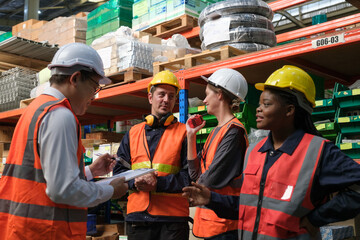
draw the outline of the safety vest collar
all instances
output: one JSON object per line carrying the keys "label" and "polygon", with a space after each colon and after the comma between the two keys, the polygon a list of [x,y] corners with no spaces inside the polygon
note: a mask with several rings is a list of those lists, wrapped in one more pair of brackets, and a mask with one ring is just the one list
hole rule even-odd
{"label": "safety vest collar", "polygon": [[[29,127],[28,134],[28,139],[25,150],[23,158],[22,165],[34,166],[34,159],[35,151],[33,141],[33,139],[37,139],[37,136],[34,135],[37,124],[40,118],[42,118],[50,109],[49,107],[62,101],[58,99],[58,100],[46,102],[43,104],[37,109],[32,117]],[[47,109],[46,111],[44,110]]]}

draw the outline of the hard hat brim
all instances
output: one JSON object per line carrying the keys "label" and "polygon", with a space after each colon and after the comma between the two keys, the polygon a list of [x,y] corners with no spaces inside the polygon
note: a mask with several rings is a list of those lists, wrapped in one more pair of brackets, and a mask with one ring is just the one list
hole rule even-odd
{"label": "hard hat brim", "polygon": [[106,85],[112,83],[112,81],[108,78],[104,76],[105,77],[103,77],[99,80],[99,84],[104,85]]}
{"label": "hard hat brim", "polygon": [[265,87],[265,84],[263,83],[256,83],[255,86],[256,89],[262,91],[264,91]]}
{"label": "hard hat brim", "polygon": [[209,79],[207,77],[203,76],[200,77],[205,80],[207,82],[209,82]]}

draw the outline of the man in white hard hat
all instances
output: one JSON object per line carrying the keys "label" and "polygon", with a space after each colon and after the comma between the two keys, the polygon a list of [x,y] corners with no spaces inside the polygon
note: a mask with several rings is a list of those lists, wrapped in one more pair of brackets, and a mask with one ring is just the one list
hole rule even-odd
{"label": "man in white hard hat", "polygon": [[86,239],[87,207],[95,206],[112,198],[119,198],[125,194],[128,187],[123,178],[115,179],[108,185],[103,185],[88,181],[94,176],[102,175],[110,172],[116,163],[109,154],[101,156],[88,167],[84,168],[83,159],[83,148],[81,141],[80,125],[76,115],[83,115],[93,99],[95,94],[100,90],[100,85],[111,82],[104,75],[102,59],[94,49],[84,44],[74,43],[61,47],[55,55],[49,67],[51,71],[50,86],[28,106],[19,120],[14,133],[7,161],[0,183],[0,207],[0,231],[0,239]]}

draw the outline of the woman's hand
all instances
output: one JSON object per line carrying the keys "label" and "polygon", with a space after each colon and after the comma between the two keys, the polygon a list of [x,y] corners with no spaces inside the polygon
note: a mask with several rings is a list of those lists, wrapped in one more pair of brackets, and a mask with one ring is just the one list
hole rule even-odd
{"label": "woman's hand", "polygon": [[209,203],[210,202],[211,194],[210,190],[206,187],[203,185],[192,182],[192,186],[185,187],[182,189],[184,193],[181,195],[188,198],[189,202],[189,206],[196,206],[205,205]]}
{"label": "woman's hand", "polygon": [[198,116],[201,116],[197,114],[190,116],[187,121],[186,124],[186,128],[188,136],[196,136],[196,133],[205,126],[206,122],[205,120],[199,125],[194,128],[192,128],[189,124],[190,121],[192,121],[192,119]]}

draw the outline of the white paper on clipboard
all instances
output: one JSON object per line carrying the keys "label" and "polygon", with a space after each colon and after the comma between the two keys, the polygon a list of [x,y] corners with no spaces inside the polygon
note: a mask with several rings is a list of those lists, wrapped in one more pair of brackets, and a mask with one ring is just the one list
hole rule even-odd
{"label": "white paper on clipboard", "polygon": [[142,169],[130,170],[126,171],[119,174],[113,175],[115,176],[110,177],[97,181],[97,183],[106,184],[110,184],[111,181],[117,178],[124,177],[126,182],[137,177],[150,173],[155,171],[155,169],[154,169],[140,168]]}

